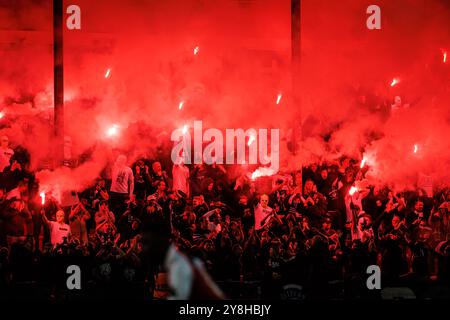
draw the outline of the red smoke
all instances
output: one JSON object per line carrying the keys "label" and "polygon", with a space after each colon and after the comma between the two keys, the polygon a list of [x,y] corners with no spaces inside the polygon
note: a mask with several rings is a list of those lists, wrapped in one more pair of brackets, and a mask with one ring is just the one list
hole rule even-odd
{"label": "red smoke", "polygon": [[[432,175],[437,182],[448,182],[449,162],[449,88],[448,65],[442,48],[448,48],[450,38],[448,26],[450,19],[449,9],[442,1],[384,0],[377,3],[381,8],[382,30],[366,29],[366,9],[370,1],[302,0],[301,54],[299,74],[291,73],[290,0],[244,1],[235,0],[201,1],[195,0],[141,1],[76,0],[82,11],[82,31],[65,31],[65,130],[72,142],[72,158],[94,149],[91,159],[75,170],[41,171],[38,176],[44,185],[60,184],[63,189],[76,189],[90,184],[116,152],[126,152],[130,161],[140,156],[153,157],[157,146],[168,140],[173,129],[182,127],[196,119],[203,120],[205,127],[226,128],[281,128],[280,157],[286,169],[296,169],[310,161],[334,160],[345,154],[361,160],[364,152],[372,181],[391,182],[403,186],[414,185],[419,173]],[[42,169],[52,150],[52,48],[51,1],[22,1],[0,5],[0,111],[5,115],[0,124],[13,143],[22,145],[31,151],[33,169]],[[410,106],[391,115],[367,108],[369,100],[394,102],[395,95]],[[292,80],[299,81],[299,104],[293,104]],[[298,146],[295,157],[288,145],[295,134]],[[415,144],[420,146],[417,153],[410,152]],[[393,77],[402,80],[392,86]]]}

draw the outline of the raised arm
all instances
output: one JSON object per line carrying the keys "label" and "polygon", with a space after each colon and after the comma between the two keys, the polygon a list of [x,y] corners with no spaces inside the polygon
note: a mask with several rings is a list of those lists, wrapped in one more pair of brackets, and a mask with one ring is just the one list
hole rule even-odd
{"label": "raised arm", "polygon": [[133,198],[134,192],[134,177],[132,171],[130,170],[131,173],[129,177],[129,192],[130,200],[134,199]]}
{"label": "raised arm", "polygon": [[49,221],[46,216],[45,214],[45,210],[41,210],[41,216],[44,223],[48,226],[49,226]]}

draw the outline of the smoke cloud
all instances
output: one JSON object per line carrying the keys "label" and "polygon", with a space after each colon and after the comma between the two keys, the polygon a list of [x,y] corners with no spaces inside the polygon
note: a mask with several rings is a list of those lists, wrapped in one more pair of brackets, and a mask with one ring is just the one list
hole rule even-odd
{"label": "smoke cloud", "polygon": [[[450,168],[449,141],[449,62],[443,63],[443,52],[449,49],[450,7],[443,1],[377,1],[381,9],[382,30],[367,30],[366,23],[368,1],[302,1],[300,74],[291,73],[291,39],[290,0],[153,1],[135,0],[123,2],[101,0],[95,1],[79,0],[72,3],[81,7],[82,30],[64,32],[65,100],[65,133],[71,140],[71,157],[75,159],[86,153],[90,155],[79,168],[45,171],[45,164],[52,150],[53,89],[52,78],[52,1],[0,1],[0,108],[6,115],[0,122],[1,131],[9,136],[14,145],[22,145],[31,152],[31,169],[40,171],[38,177],[43,186],[59,182],[67,191],[88,186],[119,153],[126,153],[130,162],[142,156],[160,157],[162,148],[170,148],[170,133],[175,129],[202,119],[204,128],[281,128],[280,165],[285,169],[297,169],[311,161],[331,161],[345,155],[360,159],[366,155],[370,169],[368,175],[372,182],[392,183],[399,187],[414,186],[419,174],[430,175],[437,184],[448,184]],[[396,96],[400,96],[405,107],[392,114],[390,110]],[[294,80],[301,83],[295,93],[291,87]],[[399,83],[391,87],[392,78],[399,78]],[[115,125],[118,132],[110,134],[109,129]],[[294,103],[294,94],[300,98],[298,104]],[[277,105],[277,98],[281,92],[283,97]]]}

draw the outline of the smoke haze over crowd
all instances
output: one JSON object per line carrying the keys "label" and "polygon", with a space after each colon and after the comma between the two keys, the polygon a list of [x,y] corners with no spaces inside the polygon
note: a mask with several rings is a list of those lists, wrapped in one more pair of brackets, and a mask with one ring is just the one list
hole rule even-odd
{"label": "smoke haze over crowd", "polygon": [[[283,169],[298,169],[312,161],[336,160],[343,155],[367,159],[370,179],[375,183],[392,183],[401,188],[415,183],[419,174],[432,176],[434,182],[448,184],[450,168],[449,62],[443,60],[444,53],[450,50],[450,5],[445,0],[425,0],[376,1],[381,10],[381,30],[368,30],[366,9],[373,1],[302,0],[301,45],[299,74],[291,72],[291,25],[290,0],[155,1],[134,0],[125,2],[78,0],[64,5],[77,4],[81,9],[81,30],[64,31],[65,133],[72,141],[71,158],[77,158],[88,150],[93,151],[90,159],[77,169],[59,169],[53,172],[43,171],[37,177],[47,184],[56,179],[63,180],[66,189],[77,189],[90,184],[119,151],[126,153],[130,162],[142,156],[155,156],[157,146],[168,142],[172,130],[202,119],[205,128],[280,128],[280,162]],[[9,136],[14,145],[21,145],[30,151],[32,169],[41,169],[52,151],[53,95],[52,43],[52,1],[38,0],[0,1],[0,109],[5,115],[0,121],[1,133]],[[379,109],[371,109],[369,105],[377,106],[387,99],[389,107],[398,95],[408,107],[387,116]],[[118,130],[113,134],[107,133],[113,124]],[[291,151],[297,143],[295,156]],[[300,84],[293,90],[295,80]],[[391,85],[395,77],[399,83]]]}

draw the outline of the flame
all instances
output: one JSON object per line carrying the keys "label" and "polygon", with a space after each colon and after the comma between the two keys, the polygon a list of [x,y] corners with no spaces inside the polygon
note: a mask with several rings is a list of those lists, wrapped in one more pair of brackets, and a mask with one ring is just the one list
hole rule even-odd
{"label": "flame", "polygon": [[179,104],[178,109],[181,110],[183,108],[184,102],[185,101],[181,101]]}
{"label": "flame", "polygon": [[108,68],[105,74],[105,78],[109,78],[111,71],[111,70],[112,69]]}
{"label": "flame", "polygon": [[352,186],[349,191],[349,195],[352,196],[356,191],[357,193],[358,189],[356,186]]}
{"label": "flame", "polygon": [[418,145],[416,144],[414,144],[414,148],[413,152],[416,154],[418,151]]}
{"label": "flame", "polygon": [[391,83],[390,86],[392,87],[399,83],[401,81],[397,78],[394,78]]}
{"label": "flame", "polygon": [[366,161],[365,157],[364,156],[361,162],[360,167],[361,169],[364,168]]}
{"label": "flame", "polygon": [[447,59],[447,53],[445,50],[443,53],[443,63],[446,63]]}
{"label": "flame", "polygon": [[41,204],[44,205],[45,203],[45,193],[43,190],[40,194],[41,200]]}
{"label": "flame", "polygon": [[270,176],[276,173],[273,169],[265,167],[261,167],[257,169],[251,174],[251,179],[254,180],[259,177],[266,176]]}
{"label": "flame", "polygon": [[277,96],[276,104],[278,105],[280,103],[282,96],[282,95],[280,92]]}
{"label": "flame", "polygon": [[199,47],[197,46],[196,46],[193,51],[195,56],[196,55],[197,55],[199,51]]}
{"label": "flame", "polygon": [[253,135],[252,134],[249,138],[247,145],[250,146],[255,140],[255,136]]}
{"label": "flame", "polygon": [[116,136],[118,135],[119,129],[118,131],[119,127],[117,124],[114,124],[106,130],[108,131],[106,132],[109,137]]}

